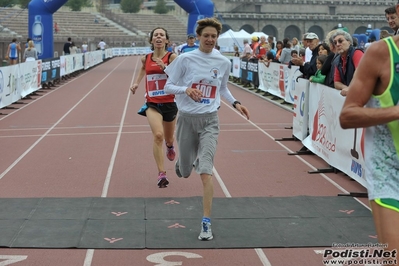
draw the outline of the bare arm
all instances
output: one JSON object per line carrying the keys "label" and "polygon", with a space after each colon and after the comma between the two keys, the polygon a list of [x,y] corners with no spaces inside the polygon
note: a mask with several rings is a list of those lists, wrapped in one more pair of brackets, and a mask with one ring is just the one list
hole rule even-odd
{"label": "bare arm", "polygon": [[335,81],[334,84],[335,89],[340,90],[342,90],[348,87],[349,86],[347,86],[341,82],[337,81],[339,82]]}
{"label": "bare arm", "polygon": [[[159,58],[155,58],[154,60],[159,67],[163,70],[165,70],[165,69],[167,65],[162,61],[163,60]],[[168,61],[169,65],[177,56],[177,55],[172,53],[169,58],[169,63]]]}
{"label": "bare arm", "polygon": [[141,58],[142,66],[138,75],[135,82],[130,89],[131,90],[134,95],[136,90],[137,90],[138,86],[142,79],[145,75],[145,62],[146,56],[144,56]]}
{"label": "bare arm", "polygon": [[[390,59],[388,48],[384,40],[369,47],[363,57],[358,67],[350,84],[344,105],[340,115],[340,123],[343,128],[357,128],[373,126],[380,124],[385,124],[391,121],[399,119],[399,106],[384,108],[365,108],[364,106],[373,95],[381,95],[385,90],[389,84],[391,72]],[[399,38],[394,38],[395,42],[399,43]]]}
{"label": "bare arm", "polygon": [[342,83],[338,68],[336,67],[334,70],[334,88],[341,91],[340,95],[346,96],[348,91],[348,86],[343,83]]}

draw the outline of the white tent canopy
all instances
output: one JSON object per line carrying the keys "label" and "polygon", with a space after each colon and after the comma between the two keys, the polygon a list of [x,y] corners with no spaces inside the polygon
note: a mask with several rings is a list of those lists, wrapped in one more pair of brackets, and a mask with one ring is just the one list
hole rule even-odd
{"label": "white tent canopy", "polygon": [[219,36],[218,40],[218,44],[221,48],[222,53],[223,52],[230,52],[234,51],[234,45],[238,46],[240,51],[242,51],[243,47],[243,41],[247,39],[250,43],[251,35],[252,34],[250,34],[244,30],[243,29],[238,32],[235,32],[230,29],[229,30]]}
{"label": "white tent canopy", "polygon": [[253,32],[251,35],[250,33],[251,37],[255,36],[260,38],[261,36],[265,36],[267,41],[268,35],[263,32]]}

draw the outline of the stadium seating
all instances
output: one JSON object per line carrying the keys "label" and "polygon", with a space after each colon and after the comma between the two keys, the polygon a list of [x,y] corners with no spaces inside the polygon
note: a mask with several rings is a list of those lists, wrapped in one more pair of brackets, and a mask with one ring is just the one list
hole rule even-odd
{"label": "stadium seating", "polygon": [[[171,40],[179,42],[186,40],[186,27],[184,23],[172,15],[146,14],[134,14],[107,12],[101,15],[88,12],[78,12],[59,10],[53,14],[53,21],[57,22],[59,31],[54,34],[54,42],[64,42],[68,37],[72,37],[78,44],[84,41],[95,43],[102,39],[108,44],[112,46],[116,46],[120,45],[125,46],[134,42],[138,45],[148,45],[147,38],[150,31],[154,28],[160,25],[167,29]],[[16,8],[0,8],[0,38],[4,37],[10,40],[11,38],[16,37],[23,40],[28,37],[28,10]],[[106,14],[113,13],[110,15]]]}
{"label": "stadium seating", "polygon": [[[53,16],[53,21],[58,23],[59,32],[54,33],[54,41],[65,41],[69,36],[78,41],[98,41],[102,39],[106,40],[108,43],[112,43],[116,40],[125,40],[131,42],[134,38],[135,34],[124,31],[120,28],[110,24],[107,20],[100,16],[87,12],[57,11]],[[24,39],[28,37],[28,9],[6,8],[0,8],[0,25],[18,34],[17,36]]]}
{"label": "stadium seating", "polygon": [[155,28],[161,26],[165,28],[168,32],[171,42],[182,42],[186,41],[187,37],[186,33],[187,31],[187,23],[183,23],[173,15],[163,14],[140,14],[118,13],[114,13],[115,19],[119,19],[118,23],[125,22],[128,28],[138,29],[142,32],[144,32],[147,36],[149,32]]}

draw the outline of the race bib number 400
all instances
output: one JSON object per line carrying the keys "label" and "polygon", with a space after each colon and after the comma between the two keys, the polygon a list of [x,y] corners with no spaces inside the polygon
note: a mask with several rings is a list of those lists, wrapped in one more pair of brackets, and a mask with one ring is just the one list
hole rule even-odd
{"label": "race bib number 400", "polygon": [[163,96],[167,94],[164,91],[164,87],[166,83],[167,79],[167,75],[165,74],[153,74],[147,76],[147,83],[148,93],[149,97],[154,97]]}

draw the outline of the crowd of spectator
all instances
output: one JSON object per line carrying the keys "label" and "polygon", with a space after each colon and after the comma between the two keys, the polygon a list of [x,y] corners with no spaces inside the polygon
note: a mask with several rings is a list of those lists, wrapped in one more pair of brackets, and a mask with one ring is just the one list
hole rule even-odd
{"label": "crowd of spectator", "polygon": [[[307,32],[302,37],[301,44],[297,38],[284,38],[281,42],[280,40],[274,41],[274,36],[253,36],[250,44],[248,39],[243,41],[243,51],[239,55],[238,47],[234,47],[235,52],[234,56],[247,60],[257,60],[268,68],[271,62],[285,64],[290,68],[294,65],[299,67],[303,78],[309,79],[310,82],[320,83],[341,91],[341,95],[345,96],[350,82],[357,67],[364,53],[364,48],[357,47],[357,40],[351,36],[348,32],[342,29],[337,29],[328,33],[325,40],[320,40],[317,34],[313,32]],[[396,15],[391,15],[386,21],[394,20],[398,20],[398,23],[391,23],[393,29],[397,31],[399,27],[399,20]],[[383,30],[381,38],[392,36],[390,34],[384,35]],[[247,86],[248,84],[241,81]]]}

